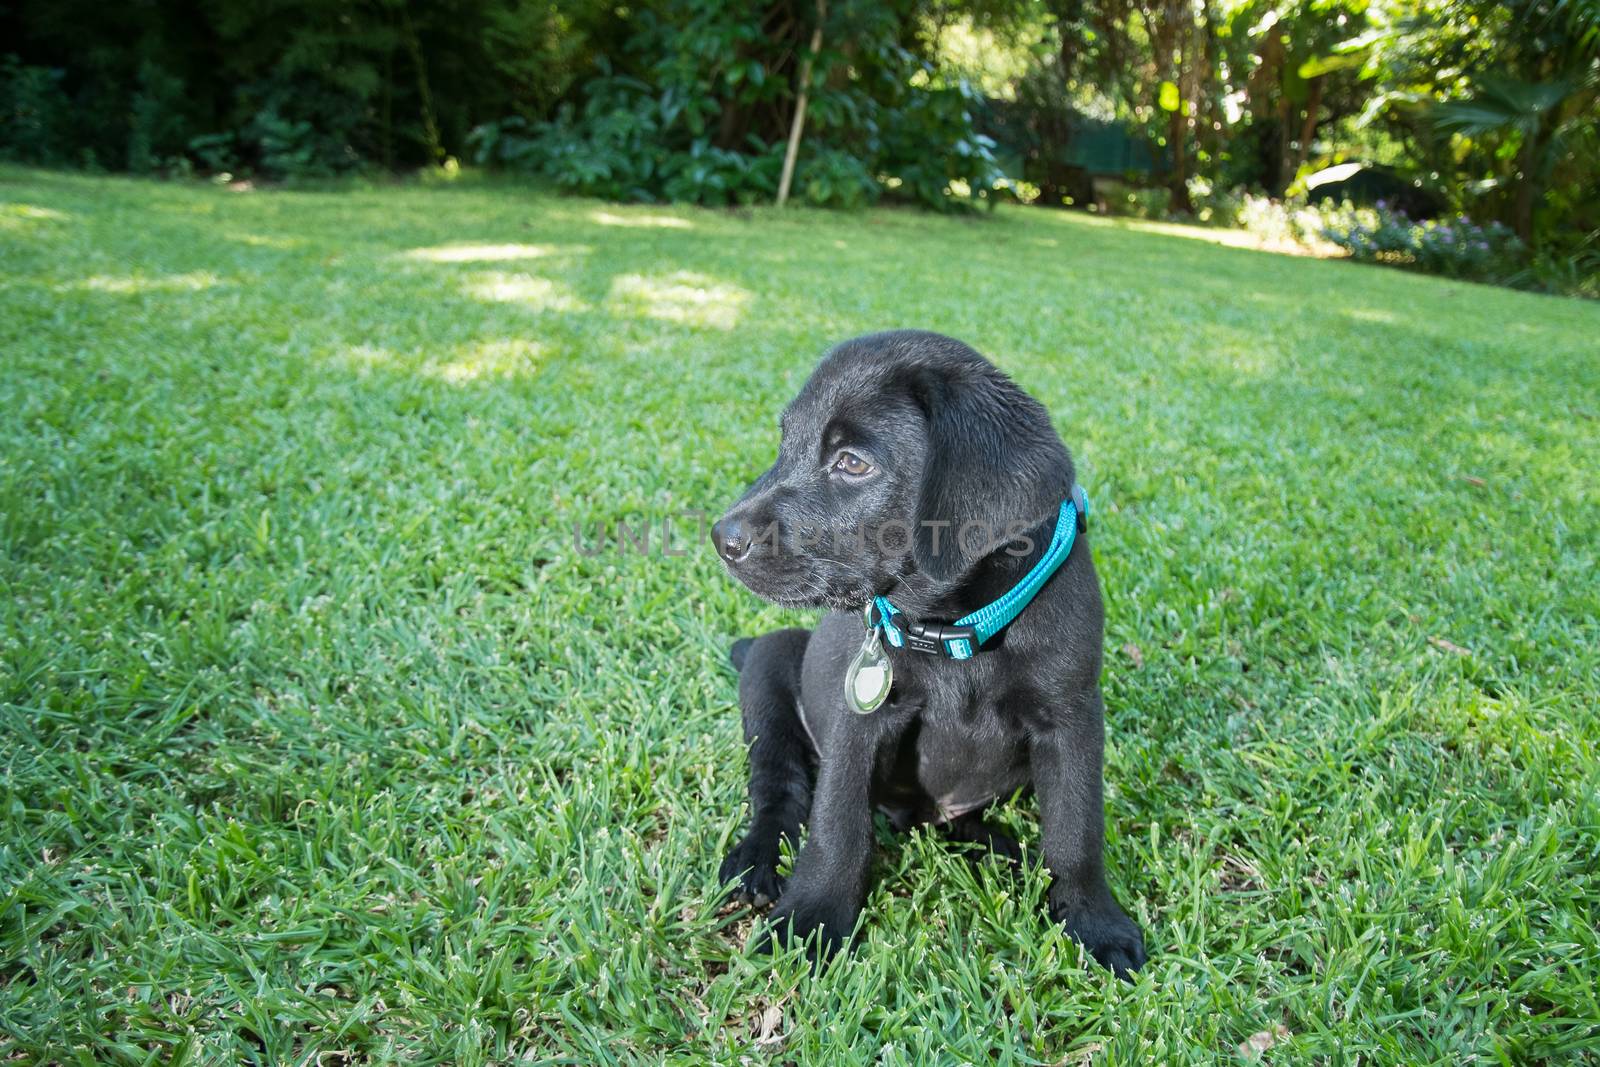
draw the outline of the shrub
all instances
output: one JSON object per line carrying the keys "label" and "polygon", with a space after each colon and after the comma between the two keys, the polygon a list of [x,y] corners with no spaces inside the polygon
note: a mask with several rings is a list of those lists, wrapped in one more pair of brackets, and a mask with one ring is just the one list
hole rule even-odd
{"label": "shrub", "polygon": [[1104,195],[1108,214],[1147,220],[1164,220],[1171,214],[1172,191],[1164,187],[1109,187]]}
{"label": "shrub", "polygon": [[803,155],[797,166],[795,187],[808,202],[815,205],[833,205],[849,209],[861,208],[877,200],[884,189],[860,159],[847,152],[825,148]]}
{"label": "shrub", "polygon": [[256,113],[244,131],[245,141],[256,146],[258,167],[261,173],[275,178],[311,178],[328,176],[334,168],[318,154],[317,137],[310,121],[286,119],[275,107],[269,106]]}
{"label": "shrub", "polygon": [[0,156],[28,163],[51,164],[64,162],[72,149],[72,104],[62,86],[64,71],[25,64],[13,55],[6,55],[0,62]]}
{"label": "shrub", "polygon": [[1323,215],[1299,198],[1280,200],[1263,195],[1244,194],[1237,215],[1237,224],[1269,244],[1281,245],[1295,243],[1309,246],[1320,236],[1325,222]]}
{"label": "shrub", "polygon": [[241,167],[236,135],[228,132],[196,136],[188,142],[187,153],[199,166],[201,170],[211,174],[236,173]]}
{"label": "shrub", "polygon": [[1243,188],[1224,189],[1201,177],[1193,177],[1187,183],[1195,220],[1211,226],[1230,228],[1239,226],[1247,195]]}
{"label": "shrub", "polygon": [[[581,104],[566,103],[546,122],[513,117],[476,127],[468,144],[477,163],[538,174],[564,190],[621,200],[673,200],[715,205],[771,200],[777,191],[807,26],[792,21],[787,40],[763,33],[763,13],[707,0],[666,0],[656,9],[642,9],[631,23],[620,63],[636,55],[650,59],[614,71],[607,60],[581,88]],[[932,66],[896,42],[900,26],[892,10],[868,3],[832,4],[821,53],[812,65],[808,116],[795,176],[794,195],[818,206],[859,207],[887,195],[942,210],[964,210],[988,199],[1001,178],[992,140],[974,128],[983,99],[969,84],[934,85]]]}
{"label": "shrub", "polygon": [[[874,116],[870,107],[865,107],[867,128],[883,130],[880,154],[857,164],[858,168],[873,167],[891,181],[885,184],[889,194],[938,210],[962,210],[984,201],[993,206],[992,193],[1005,177],[996,156],[996,141],[976,129],[975,115],[984,103],[982,96],[964,79],[948,87],[931,89],[906,87]],[[902,57],[907,66],[917,62],[908,55]]]}
{"label": "shrub", "polygon": [[552,121],[534,124],[516,116],[476,127],[467,138],[477,163],[537,174],[568,191],[618,200],[684,199],[702,203],[725,203],[731,187],[736,187],[740,164],[723,151],[711,149],[702,136],[677,149],[670,145],[670,129],[682,114],[671,93],[657,94],[642,80],[607,73],[590,81],[581,110],[564,104]]}
{"label": "shrub", "polygon": [[137,90],[131,100],[131,119],[128,137],[127,168],[134,173],[146,173],[172,166],[186,147],[190,132],[184,113],[185,88],[181,80],[146,60],[140,67]]}
{"label": "shrub", "polygon": [[1527,266],[1507,279],[1507,284],[1520,288],[1600,300],[1600,248],[1582,246],[1571,252],[1559,254],[1546,251],[1537,252],[1531,256]]}
{"label": "shrub", "polygon": [[1463,216],[1446,220],[1417,221],[1379,201],[1373,207],[1357,207],[1348,202],[1323,208],[1322,237],[1347,250],[1352,259],[1412,268],[1429,273],[1472,280],[1506,282],[1522,268],[1525,259],[1523,247],[1508,227],[1496,222],[1480,225]]}

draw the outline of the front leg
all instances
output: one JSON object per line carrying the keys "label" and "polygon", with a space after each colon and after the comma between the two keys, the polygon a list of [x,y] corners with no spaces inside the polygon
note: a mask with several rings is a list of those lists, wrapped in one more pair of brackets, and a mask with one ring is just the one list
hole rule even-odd
{"label": "front leg", "polygon": [[876,755],[884,735],[884,713],[864,719],[841,709],[828,717],[828,727],[820,741],[820,766],[811,808],[808,837],[796,860],[785,893],[771,915],[769,936],[775,943],[787,940],[805,940],[816,934],[816,941],[808,941],[808,954],[814,961],[831,955],[852,933],[866,897],[872,849],[872,815],[870,789]]}
{"label": "front leg", "polygon": [[1146,955],[1141,931],[1120,908],[1106,884],[1103,857],[1104,832],[1102,763],[1104,738],[1103,703],[1097,686],[1093,686],[1069,707],[1065,715],[1035,733],[1029,742],[1033,782],[1039,799],[1044,858],[1053,876],[1048,895],[1050,914],[1103,965],[1125,980],[1145,963]]}

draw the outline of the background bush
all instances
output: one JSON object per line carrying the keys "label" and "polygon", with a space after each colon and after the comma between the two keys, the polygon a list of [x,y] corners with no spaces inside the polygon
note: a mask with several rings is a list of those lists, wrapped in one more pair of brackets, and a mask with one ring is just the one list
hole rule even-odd
{"label": "background bush", "polygon": [[474,124],[510,113],[541,117],[569,92],[621,18],[609,7],[528,0],[362,0],[353,4],[328,0],[202,0],[195,4],[104,5],[81,0],[22,0],[0,11],[0,38],[12,52],[0,70],[6,113],[27,112],[27,124],[8,121],[0,136],[0,152],[16,160],[45,163],[84,160],[115,169],[154,170],[180,156],[201,167],[226,157],[232,166],[273,177],[319,176],[364,167],[391,169],[428,164],[460,149]]}
{"label": "background bush", "polygon": [[[205,0],[108,6],[81,0],[21,0],[0,12],[0,37],[10,51],[0,66],[0,155],[22,161],[180,174],[198,170],[289,180],[433,166],[460,155],[603,198],[733,205],[772,200],[807,57],[809,106],[794,194],[808,204],[853,208],[888,198],[940,210],[966,210],[1004,195],[1033,203],[1230,224],[1248,215],[1245,197],[1342,199],[1507,228],[1516,238],[1488,273],[1532,286],[1590,293],[1600,283],[1600,10],[1597,0],[1176,0],[776,0],[737,6],[706,0],[648,0],[622,5],[584,0]],[[1417,269],[1488,270],[1421,248],[1378,257]],[[1356,176],[1319,184],[1332,165],[1349,165]],[[810,58],[812,32],[821,28],[821,52]]]}
{"label": "background bush", "polygon": [[1404,266],[1447,276],[1482,281],[1503,281],[1515,276],[1523,260],[1524,249],[1510,229],[1496,222],[1481,226],[1464,217],[1441,221],[1413,219],[1381,202],[1369,208],[1359,208],[1348,202],[1325,210],[1321,236],[1347,250],[1353,259]]}
{"label": "background bush", "polygon": [[[743,9],[709,0],[668,0],[630,20],[618,52],[600,60],[601,74],[585,85],[581,101],[563,103],[547,121],[530,123],[520,115],[484,124],[470,135],[475,161],[541,175],[564,189],[618,199],[683,201],[716,205],[769,200],[775,195],[799,77],[817,19]],[[989,197],[1003,176],[993,153],[994,142],[974,126],[983,98],[967,83],[937,84],[932,60],[903,39],[917,9],[910,5],[836,2],[827,8],[821,24],[823,47],[810,68],[805,153],[794,184],[799,197],[818,206],[857,207],[886,196],[941,210],[964,208]]]}

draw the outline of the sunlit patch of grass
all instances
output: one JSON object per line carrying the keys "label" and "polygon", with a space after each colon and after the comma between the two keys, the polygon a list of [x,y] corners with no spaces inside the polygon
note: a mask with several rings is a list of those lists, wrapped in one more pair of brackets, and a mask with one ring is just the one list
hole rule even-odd
{"label": "sunlit patch of grass", "polygon": [[1351,318],[1359,321],[1380,324],[1393,324],[1399,322],[1399,314],[1397,310],[1390,308],[1354,307],[1347,309],[1346,314]]}
{"label": "sunlit patch of grass", "polygon": [[370,368],[397,364],[397,357],[393,352],[368,344],[359,344],[348,347],[341,354],[342,358],[352,366]]}
{"label": "sunlit patch of grass", "polygon": [[32,220],[59,221],[65,221],[71,217],[68,213],[54,209],[37,205],[25,203],[8,202],[0,206],[0,216]]}
{"label": "sunlit patch of grass", "polygon": [[1294,240],[1270,238],[1248,230],[1225,227],[1209,227],[1199,225],[1117,217],[1102,217],[1101,222],[1139,231],[1198,241],[1233,248],[1267,251],[1277,254],[1318,258],[1342,258],[1345,254],[1341,248],[1329,242],[1319,240],[1303,243]]}
{"label": "sunlit patch of grass", "polygon": [[428,365],[423,372],[444,381],[457,383],[473,381],[484,378],[502,378],[526,375],[534,370],[546,347],[537,341],[514,339],[481,342],[443,363]]}
{"label": "sunlit patch of grass", "polygon": [[588,217],[592,222],[605,226],[630,228],[687,230],[693,228],[693,224],[687,219],[682,217],[636,211],[626,212],[598,209],[588,213]]}
{"label": "sunlit patch of grass", "polygon": [[478,299],[521,305],[535,311],[582,311],[586,305],[563,283],[548,278],[496,271],[475,273],[464,285],[465,291]]}
{"label": "sunlit patch of grass", "polygon": [[33,204],[13,202],[0,202],[0,230],[16,233],[25,233],[36,229],[40,223],[58,223],[68,221],[72,216],[58,210]]}
{"label": "sunlit patch of grass", "polygon": [[403,253],[403,258],[419,261],[439,263],[466,263],[511,261],[543,258],[554,254],[557,250],[545,245],[515,244],[481,244],[463,243],[411,249]]}
{"label": "sunlit patch of grass", "polygon": [[196,292],[224,284],[217,275],[208,271],[195,271],[180,274],[158,275],[95,275],[58,286],[58,291],[83,290],[106,293],[123,294],[166,292]]}
{"label": "sunlit patch of grass", "polygon": [[[1587,1063],[1600,1043],[1600,764],[1600,524],[1592,457],[1600,454],[1600,307],[1336,262],[1235,249],[1074,214],[1010,209],[963,221],[898,212],[680,212],[688,227],[606,223],[679,211],[595,204],[481,182],[301,192],[0,170],[0,606],[0,1060],[24,1063],[749,1063],[1220,1064],[1262,1035],[1267,1063]],[[746,952],[753,915],[720,909],[714,872],[742,820],[745,767],[730,640],[813,617],[764,605],[725,576],[683,512],[718,513],[771,460],[778,414],[828,343],[867,330],[914,324],[969,339],[1049,406],[1096,505],[1090,535],[1107,598],[1107,860],[1113,887],[1145,929],[1152,960],[1136,985],[1116,983],[1043,918],[1044,876],[970,865],[932,833],[880,834],[873,888],[856,950],[821,973]],[[1036,846],[1035,803],[1006,802],[995,819]],[[618,521],[652,528],[651,554],[614,549]],[[614,547],[590,557],[573,533],[607,523]]]}
{"label": "sunlit patch of grass", "polygon": [[286,250],[302,247],[306,243],[304,239],[281,235],[266,235],[251,233],[229,233],[221,235],[227,239],[253,247]]}
{"label": "sunlit patch of grass", "polygon": [[692,271],[678,271],[666,276],[653,277],[636,274],[621,275],[613,282],[609,306],[619,315],[635,314],[664,322],[729,330],[738,324],[750,297],[748,291]]}

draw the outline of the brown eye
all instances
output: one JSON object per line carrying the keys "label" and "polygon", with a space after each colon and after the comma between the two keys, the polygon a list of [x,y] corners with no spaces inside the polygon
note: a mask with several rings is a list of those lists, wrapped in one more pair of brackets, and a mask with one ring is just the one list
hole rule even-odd
{"label": "brown eye", "polygon": [[871,465],[860,457],[850,452],[842,452],[835,463],[833,469],[850,477],[861,477],[873,470]]}

